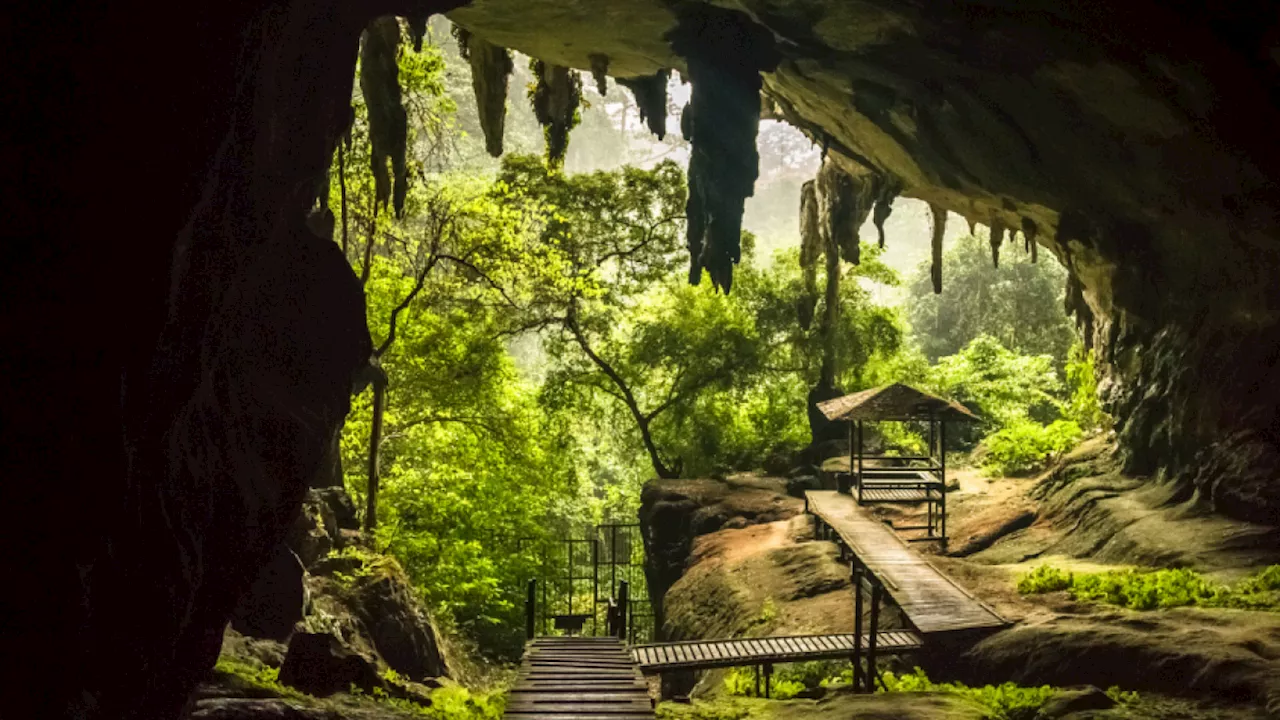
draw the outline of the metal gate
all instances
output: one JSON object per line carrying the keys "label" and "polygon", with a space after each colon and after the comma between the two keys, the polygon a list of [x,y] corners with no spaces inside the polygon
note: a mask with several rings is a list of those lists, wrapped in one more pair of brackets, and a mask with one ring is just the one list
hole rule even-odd
{"label": "metal gate", "polygon": [[644,550],[639,524],[605,524],[592,527],[583,536],[546,541],[528,540],[520,542],[521,550],[535,552],[538,571],[528,591],[530,631],[537,636],[568,635],[604,635],[609,633],[609,614],[612,604],[619,598],[622,586],[626,584],[626,639],[633,643],[650,641],[653,637],[653,615],[644,572]]}

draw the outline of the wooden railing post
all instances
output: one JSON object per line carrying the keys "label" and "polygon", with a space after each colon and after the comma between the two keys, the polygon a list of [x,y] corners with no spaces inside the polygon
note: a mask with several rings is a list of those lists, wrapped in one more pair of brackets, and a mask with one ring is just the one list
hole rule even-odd
{"label": "wooden railing post", "polygon": [[876,656],[878,621],[882,590],[880,583],[873,580],[870,616],[870,628],[869,632],[867,656],[866,692],[875,692],[875,681],[877,677],[876,664]]}
{"label": "wooden railing post", "polygon": [[856,692],[861,688],[862,669],[861,661],[863,626],[862,616],[863,612],[863,601],[861,587],[861,571],[854,560],[851,564],[852,581],[855,597],[855,617],[854,648],[852,660],[853,666],[853,685]]}
{"label": "wooden railing post", "polygon": [[530,579],[527,587],[526,608],[526,635],[527,639],[531,640],[535,638],[536,612],[536,593],[537,579]]}

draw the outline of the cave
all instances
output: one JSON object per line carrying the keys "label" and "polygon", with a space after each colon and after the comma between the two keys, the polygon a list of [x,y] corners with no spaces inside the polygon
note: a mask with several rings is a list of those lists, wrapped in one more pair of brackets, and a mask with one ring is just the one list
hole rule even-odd
{"label": "cave", "polygon": [[[688,78],[729,77],[734,91],[707,95],[708,120],[726,114],[728,153],[753,125],[734,104],[758,87],[775,112],[807,133],[839,168],[994,229],[1013,229],[1058,256],[1073,278],[1070,302],[1106,374],[1103,388],[1127,472],[1150,477],[1172,503],[1270,525],[1280,524],[1280,378],[1272,370],[1280,343],[1280,149],[1280,11],[1264,1],[978,3],[605,0],[571,5],[543,0],[285,0],[281,2],[194,3],[162,13],[138,3],[22,6],[9,23],[3,214],[9,252],[3,278],[6,530],[5,656],[27,659],[5,671],[5,686],[33,702],[29,717],[169,718],[178,716],[195,681],[212,663],[233,604],[281,539],[347,410],[353,376],[371,352],[359,286],[343,262],[306,224],[314,185],[344,130],[362,30],[378,17],[441,14],[494,47],[514,49],[555,67],[594,70],[633,81],[673,70]],[[745,167],[713,153],[701,184],[708,230],[696,248],[716,284],[729,289]]]}

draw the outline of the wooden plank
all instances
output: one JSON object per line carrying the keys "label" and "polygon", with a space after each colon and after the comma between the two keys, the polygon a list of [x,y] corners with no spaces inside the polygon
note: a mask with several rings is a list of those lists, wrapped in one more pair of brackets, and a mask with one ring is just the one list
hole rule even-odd
{"label": "wooden plank", "polygon": [[890,599],[905,615],[910,623],[926,637],[931,633],[961,629],[996,628],[1007,625],[1006,621],[938,570],[887,527],[858,506],[854,498],[831,491],[808,491],[806,495],[809,511],[831,527],[864,566],[883,583]]}

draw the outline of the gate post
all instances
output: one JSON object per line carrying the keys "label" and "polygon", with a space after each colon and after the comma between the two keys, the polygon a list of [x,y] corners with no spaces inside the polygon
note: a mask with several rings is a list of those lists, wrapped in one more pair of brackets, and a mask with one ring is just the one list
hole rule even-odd
{"label": "gate post", "polygon": [[620,639],[626,641],[628,638],[629,594],[629,583],[625,580],[619,582],[618,589],[618,603],[616,636]]}
{"label": "gate post", "polygon": [[526,608],[526,636],[529,641],[535,638],[535,623],[536,611],[535,607],[537,579],[530,579],[527,587]]}

